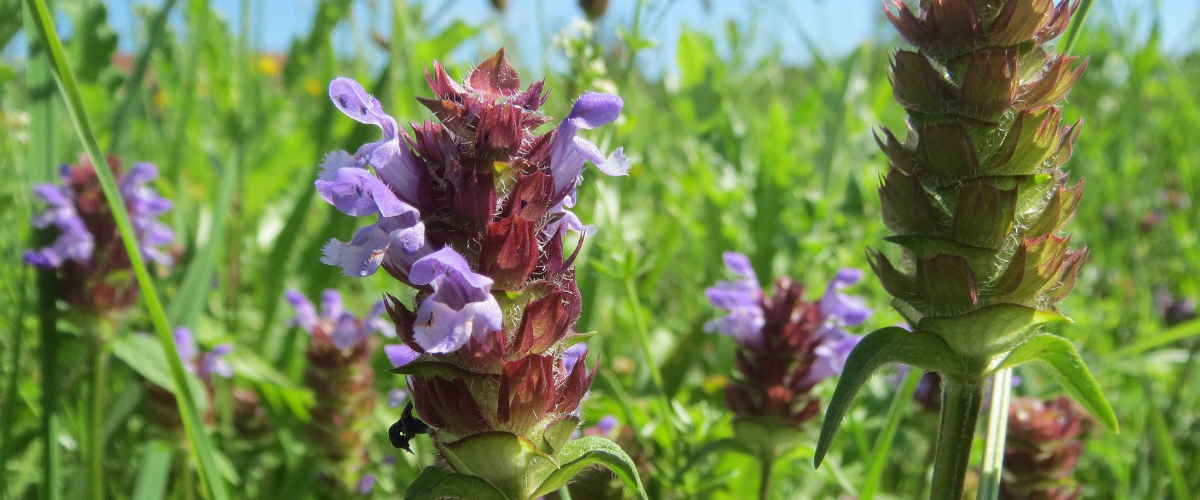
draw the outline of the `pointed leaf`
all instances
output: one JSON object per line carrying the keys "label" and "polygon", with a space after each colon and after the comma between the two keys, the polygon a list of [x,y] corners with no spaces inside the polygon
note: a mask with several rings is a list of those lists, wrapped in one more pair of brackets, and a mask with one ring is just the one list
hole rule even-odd
{"label": "pointed leaf", "polygon": [[1070,395],[1111,431],[1119,433],[1119,425],[1116,417],[1103,392],[1074,347],[1067,339],[1049,334],[1040,334],[1014,349],[999,365],[996,369],[1011,368],[1032,361],[1038,361],[1050,368],[1056,379]]}
{"label": "pointed leaf", "polygon": [[971,371],[968,360],[956,353],[945,341],[935,334],[921,331],[911,332],[899,327],[888,327],[873,332],[864,337],[852,351],[846,360],[843,371],[826,412],[814,458],[814,465],[819,466],[832,443],[832,439],[849,408],[853,398],[862,386],[878,368],[888,363],[901,362],[917,367],[937,371],[948,376],[960,377],[969,375]]}
{"label": "pointed leaf", "polygon": [[636,493],[636,497],[644,500],[648,498],[632,459],[615,443],[599,436],[588,436],[568,443],[564,448],[561,459],[563,466],[549,476],[531,497],[537,497],[557,490],[565,485],[581,471],[591,465],[602,465],[613,471],[625,484],[628,489]]}
{"label": "pointed leaf", "polygon": [[511,500],[486,481],[478,477],[454,473],[431,466],[425,468],[414,482],[409,485],[405,492],[404,498],[410,500],[439,500],[448,498],[466,500]]}

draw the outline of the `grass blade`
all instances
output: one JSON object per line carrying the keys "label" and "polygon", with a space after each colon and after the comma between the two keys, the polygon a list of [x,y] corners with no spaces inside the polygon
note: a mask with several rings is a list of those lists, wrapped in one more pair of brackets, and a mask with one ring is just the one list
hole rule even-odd
{"label": "grass blade", "polygon": [[169,480],[173,451],[170,445],[161,441],[154,441],[147,444],[139,471],[132,499],[137,500],[159,500],[164,498]]}
{"label": "grass blade", "polygon": [[1072,16],[1072,20],[1062,47],[1063,54],[1070,54],[1082,30],[1090,10],[1094,3],[1094,0],[1081,0],[1076,14]]}
{"label": "grass blade", "polygon": [[920,369],[909,369],[900,385],[900,389],[894,397],[888,411],[887,418],[884,428],[880,433],[868,459],[869,467],[866,478],[859,496],[860,500],[870,500],[879,488],[882,474],[886,465],[888,456],[897,431],[922,377]]}
{"label": "grass blade", "polygon": [[[54,271],[37,271],[38,302],[37,313],[39,328],[39,360],[42,377],[41,383],[42,411],[40,426],[43,449],[40,498],[44,500],[61,499],[62,487],[62,472],[57,438],[61,424],[57,406],[59,399],[59,381],[57,365],[58,343],[56,302],[57,275]],[[53,83],[46,44],[28,36],[30,51],[26,77],[30,96],[30,143],[27,168],[30,183],[50,181],[54,178],[55,145]],[[51,229],[35,232],[34,247],[50,244],[54,239]],[[26,33],[33,33],[36,29],[32,7],[27,5],[24,14],[24,25]]]}
{"label": "grass blade", "polygon": [[195,399],[188,389],[188,376],[178,355],[166,316],[146,266],[133,230],[129,215],[120,195],[113,173],[107,166],[85,112],[81,96],[72,71],[68,64],[50,13],[43,0],[25,0],[37,33],[48,49],[53,73],[65,102],[67,111],[87,155],[96,167],[96,172],[135,273],[138,284],[171,370],[181,416],[206,493],[214,500],[225,500],[229,498],[217,473],[212,447],[195,404]]}
{"label": "grass blade", "polygon": [[1151,425],[1158,465],[1166,468],[1170,478],[1172,495],[1176,500],[1194,498],[1189,492],[1186,480],[1181,469],[1179,457],[1176,451],[1171,434],[1161,410],[1153,397],[1155,389],[1152,381],[1148,377],[1143,379],[1147,411]]}

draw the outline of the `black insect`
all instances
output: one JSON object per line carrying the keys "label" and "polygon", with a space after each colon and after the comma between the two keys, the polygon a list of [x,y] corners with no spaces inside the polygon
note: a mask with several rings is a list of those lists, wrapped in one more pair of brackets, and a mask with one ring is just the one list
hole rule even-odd
{"label": "black insect", "polygon": [[413,405],[410,400],[403,410],[401,418],[390,427],[388,432],[391,443],[395,448],[402,449],[413,454],[409,444],[410,440],[419,434],[426,434],[430,432],[431,428],[424,422],[412,415]]}

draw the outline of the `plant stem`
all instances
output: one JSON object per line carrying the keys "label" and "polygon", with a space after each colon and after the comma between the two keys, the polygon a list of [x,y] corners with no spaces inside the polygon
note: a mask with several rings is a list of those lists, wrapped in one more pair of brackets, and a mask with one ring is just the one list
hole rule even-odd
{"label": "plant stem", "polygon": [[930,500],[961,500],[966,473],[968,469],[971,447],[982,399],[982,385],[976,381],[965,381],[943,376],[943,390],[941,400],[941,412],[932,481]]}
{"label": "plant stem", "polygon": [[1006,438],[1009,404],[1011,394],[1012,374],[1012,368],[1006,368],[998,371],[993,377],[993,381],[986,435],[983,452],[983,461],[979,486],[977,500],[995,500],[999,497]]}
{"label": "plant stem", "polygon": [[635,283],[632,277],[627,277],[625,281],[628,301],[635,325],[635,330],[647,364],[646,368],[649,372],[661,406],[662,417],[666,419],[668,432],[674,436],[675,432],[674,425],[670,423],[671,408],[659,366],[654,358],[651,347],[649,330],[642,316],[641,306]]}
{"label": "plant stem", "polygon": [[895,395],[888,411],[886,425],[877,437],[875,446],[871,451],[869,456],[867,477],[859,495],[859,500],[870,500],[878,490],[891,446],[903,417],[911,402],[922,377],[922,371],[915,369],[910,369],[905,375],[900,385],[901,389]]}
{"label": "plant stem", "polygon": [[91,378],[87,426],[87,474],[90,499],[104,500],[104,485],[103,462],[104,450],[103,411],[106,397],[108,362],[107,341],[111,328],[107,318],[96,318],[95,322],[90,355],[91,359]]}
{"label": "plant stem", "polygon": [[758,496],[759,500],[768,500],[770,496],[771,482],[771,478],[775,462],[775,456],[772,454],[766,454],[760,457],[761,469],[761,476],[759,492]]}

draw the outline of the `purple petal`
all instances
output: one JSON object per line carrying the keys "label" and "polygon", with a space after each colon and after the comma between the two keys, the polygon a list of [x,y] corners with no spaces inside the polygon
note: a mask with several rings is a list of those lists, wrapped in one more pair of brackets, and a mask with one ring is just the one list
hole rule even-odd
{"label": "purple petal", "polygon": [[225,358],[233,349],[233,344],[219,344],[207,353],[202,356],[202,365],[201,373],[208,374],[214,374],[226,378],[230,378],[234,375],[232,367]]}
{"label": "purple petal", "polygon": [[356,491],[361,495],[369,495],[372,491],[376,480],[374,475],[370,474],[366,474],[356,483]]}
{"label": "purple petal", "polygon": [[587,130],[610,123],[619,116],[623,103],[620,97],[609,94],[587,93],[579,98],[574,105],[571,114],[558,126],[551,152],[551,174],[553,178],[555,197],[559,199],[570,195],[582,172],[586,161],[592,161],[606,176],[626,175],[631,165],[620,148],[607,158],[593,142],[576,136],[578,130],[582,129]]}
{"label": "purple petal", "polygon": [[422,247],[424,240],[424,225],[410,213],[399,217],[382,218],[376,223],[359,229],[348,244],[332,239],[326,244],[321,261],[328,265],[341,267],[346,276],[364,277],[375,273],[394,242],[406,253],[414,253]]}
{"label": "purple petal", "polygon": [[604,436],[608,437],[618,424],[618,419],[612,415],[606,415],[597,422],[596,427],[601,430]]}
{"label": "purple petal", "polygon": [[409,273],[409,280],[416,285],[430,285],[435,291],[424,299],[418,308],[414,328],[415,340],[429,353],[445,353],[455,351],[471,338],[480,336],[489,331],[499,330],[502,325],[502,314],[496,300],[491,294],[492,279],[472,271],[465,259],[450,247],[446,247],[422,258],[413,264]]}
{"label": "purple petal", "polygon": [[336,151],[327,156],[315,185],[317,190],[326,201],[348,215],[355,216],[366,216],[378,214],[384,217],[392,217],[417,212],[415,208],[401,201],[385,183],[365,169],[356,165],[353,157],[343,151]]}
{"label": "purple petal", "polygon": [[850,296],[839,291],[844,288],[854,284],[861,280],[863,273],[860,269],[847,268],[839,271],[834,279],[828,285],[825,293],[820,300],[821,311],[827,322],[832,323],[831,327],[852,326],[860,325],[872,315],[872,310],[868,307],[864,298],[856,296]]}
{"label": "purple petal", "polygon": [[378,100],[369,94],[355,80],[345,77],[338,77],[331,81],[328,91],[330,98],[338,109],[351,118],[361,123],[377,125],[383,130],[385,139],[395,138],[397,128],[395,120],[383,111],[383,107]]}
{"label": "purple petal", "polygon": [[384,348],[385,353],[394,367],[401,367],[415,360],[419,355],[415,350],[404,344],[386,344]]}
{"label": "purple petal", "polygon": [[757,286],[757,277],[749,259],[746,255],[736,252],[724,252],[722,256],[724,264],[729,271],[747,281],[751,281]]}
{"label": "purple petal", "polygon": [[315,307],[304,295],[297,291],[293,290],[289,290],[285,294],[286,299],[296,312],[295,316],[290,323],[300,326],[302,329],[311,334],[319,322]]}
{"label": "purple petal", "polygon": [[832,338],[816,347],[813,352],[818,357],[804,381],[814,384],[831,377],[841,374],[847,357],[862,337],[853,335],[846,335],[839,338]]}
{"label": "purple petal", "polygon": [[321,318],[333,321],[339,320],[342,316],[344,311],[343,301],[340,293],[335,289],[327,289],[322,292],[321,301]]}
{"label": "purple petal", "polygon": [[392,323],[382,315],[386,311],[384,301],[378,301],[372,307],[363,321],[368,329],[377,331],[386,337],[393,338],[397,337]]}
{"label": "purple petal", "polygon": [[34,184],[32,188],[34,196],[53,207],[66,208],[70,208],[74,213],[74,207],[70,196],[64,188],[56,184],[44,183]]}
{"label": "purple petal", "polygon": [[404,141],[397,139],[378,145],[371,150],[369,161],[379,178],[399,196],[401,200],[415,207],[420,199],[420,192],[421,180],[426,174],[424,170],[419,167],[416,157]]}
{"label": "purple petal", "polygon": [[122,187],[131,186],[138,184],[145,184],[150,182],[158,177],[158,169],[154,164],[146,162],[137,162],[122,176],[121,183]]}
{"label": "purple petal", "polygon": [[586,355],[587,351],[587,346],[583,343],[577,343],[564,350],[562,359],[565,373],[571,373],[578,361]]}
{"label": "purple petal", "polygon": [[181,360],[185,366],[191,367],[198,354],[198,349],[193,333],[186,327],[177,327],[173,332],[173,336],[176,346],[176,350]]}
{"label": "purple petal", "polygon": [[367,336],[362,324],[350,313],[343,313],[334,324],[334,328],[331,337],[332,343],[339,349],[348,349],[353,347],[361,342],[366,340]]}

